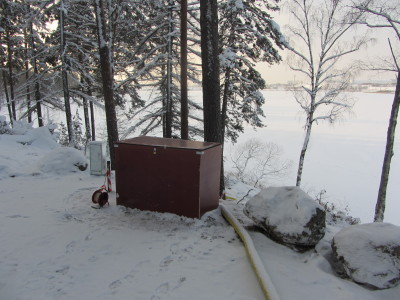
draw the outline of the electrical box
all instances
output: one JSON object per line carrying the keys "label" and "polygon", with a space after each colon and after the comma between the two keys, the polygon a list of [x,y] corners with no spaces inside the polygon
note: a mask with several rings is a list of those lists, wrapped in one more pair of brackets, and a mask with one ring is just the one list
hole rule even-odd
{"label": "electrical box", "polygon": [[161,212],[167,212],[192,218],[199,218],[206,212],[217,208],[219,204],[219,192],[222,152],[222,144],[214,143],[143,136],[121,141],[115,144],[115,164],[117,204],[132,208]]}
{"label": "electrical box", "polygon": [[105,175],[106,173],[106,143],[101,141],[92,141],[89,143],[90,163],[90,174],[93,175]]}

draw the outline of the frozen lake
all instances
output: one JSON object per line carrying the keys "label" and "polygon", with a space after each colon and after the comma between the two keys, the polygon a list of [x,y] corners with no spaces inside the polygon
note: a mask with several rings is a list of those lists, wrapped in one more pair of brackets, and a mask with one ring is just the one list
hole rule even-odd
{"label": "frozen lake", "polygon": [[[378,190],[386,140],[386,135],[393,94],[349,93],[356,101],[352,114],[342,121],[333,125],[326,123],[320,123],[314,127],[306,156],[302,180],[302,188],[315,194],[324,188],[327,192],[326,197],[327,201],[337,204],[342,208],[348,206],[352,216],[360,218],[363,223],[373,221],[375,206]],[[282,157],[293,161],[293,167],[289,176],[279,183],[283,185],[294,185],[296,180],[297,165],[304,136],[304,117],[290,92],[282,91],[264,91],[266,102],[264,109],[267,127],[256,131],[248,127],[238,141],[240,144],[253,136],[267,142],[273,142],[281,146],[284,152]],[[398,128],[395,143],[395,154],[392,160],[386,203],[385,221],[400,225],[400,149]]]}

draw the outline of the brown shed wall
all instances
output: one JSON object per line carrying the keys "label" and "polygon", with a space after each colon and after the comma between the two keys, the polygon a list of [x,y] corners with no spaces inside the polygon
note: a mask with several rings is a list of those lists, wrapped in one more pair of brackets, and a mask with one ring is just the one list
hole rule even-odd
{"label": "brown shed wall", "polygon": [[220,144],[145,137],[122,141],[116,144],[116,180],[117,204],[133,208],[162,212],[168,212],[194,218],[198,218],[207,211],[218,207],[219,195],[219,182],[221,159],[221,148]]}

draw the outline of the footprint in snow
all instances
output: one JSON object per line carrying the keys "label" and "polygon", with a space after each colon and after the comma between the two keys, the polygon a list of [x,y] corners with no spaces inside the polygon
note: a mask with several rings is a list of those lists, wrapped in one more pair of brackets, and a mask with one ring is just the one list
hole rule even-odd
{"label": "footprint in snow", "polygon": [[170,289],[169,284],[170,283],[166,282],[157,287],[155,292],[157,293],[151,297],[150,300],[157,300],[161,299],[162,295],[162,294],[166,294],[169,290]]}
{"label": "footprint in snow", "polygon": [[68,265],[63,265],[65,266],[61,266],[61,268],[57,269],[55,272],[62,275],[66,275],[70,268],[70,266]]}
{"label": "footprint in snow", "polygon": [[117,280],[113,281],[113,282],[109,284],[109,288],[111,289],[115,289],[119,287],[122,283],[121,280]]}
{"label": "footprint in snow", "polygon": [[75,241],[71,241],[73,242],[68,243],[66,247],[66,252],[67,254],[72,252],[75,247],[77,243]]}
{"label": "footprint in snow", "polygon": [[164,258],[160,263],[160,267],[163,268],[167,267],[173,262],[173,258],[170,256],[168,256]]}

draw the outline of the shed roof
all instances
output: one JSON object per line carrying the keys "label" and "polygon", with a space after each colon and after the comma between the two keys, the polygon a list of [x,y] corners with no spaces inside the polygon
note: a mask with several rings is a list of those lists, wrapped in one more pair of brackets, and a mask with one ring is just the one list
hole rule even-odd
{"label": "shed roof", "polygon": [[116,144],[127,144],[147,146],[151,146],[169,148],[193,149],[194,150],[205,150],[222,144],[211,142],[206,142],[186,140],[169,138],[165,138],[145,136],[141,136],[130,139],[120,141]]}

